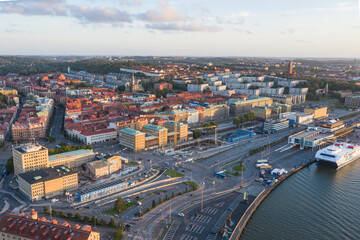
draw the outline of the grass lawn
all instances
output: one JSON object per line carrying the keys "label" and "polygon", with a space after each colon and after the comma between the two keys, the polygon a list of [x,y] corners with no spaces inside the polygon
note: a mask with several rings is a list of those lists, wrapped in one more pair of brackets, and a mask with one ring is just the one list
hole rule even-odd
{"label": "grass lawn", "polygon": [[333,98],[329,96],[322,96],[324,97],[320,97],[320,101],[332,100]]}
{"label": "grass lawn", "polygon": [[121,211],[116,210],[118,209],[113,208],[109,209],[103,212],[110,214],[119,214],[129,208],[137,203],[137,202],[142,200],[144,198],[140,198],[140,199],[132,201],[133,202],[128,203],[127,202]]}
{"label": "grass lawn", "polygon": [[137,162],[130,161],[126,164],[129,165],[139,165],[139,163]]}
{"label": "grass lawn", "polygon": [[171,169],[167,169],[164,174],[165,174],[173,178],[178,177],[182,177],[185,176],[177,171]]}
{"label": "grass lawn", "polygon": [[194,182],[190,181],[186,181],[185,183],[192,187],[193,187],[194,190],[198,189],[199,186],[197,186],[199,185]]}
{"label": "grass lawn", "polygon": [[245,168],[241,165],[243,164],[235,166],[231,169],[234,171],[238,172],[245,171]]}

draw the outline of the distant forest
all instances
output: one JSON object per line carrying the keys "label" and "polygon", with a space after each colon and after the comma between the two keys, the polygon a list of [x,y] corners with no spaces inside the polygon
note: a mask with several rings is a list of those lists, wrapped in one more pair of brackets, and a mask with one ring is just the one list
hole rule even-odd
{"label": "distant forest", "polygon": [[84,60],[73,62],[57,62],[50,60],[42,58],[31,58],[8,56],[0,56],[0,76],[6,75],[10,73],[15,73],[21,75],[25,75],[42,73],[53,72],[67,72],[67,67],[71,67],[72,70],[78,71],[82,70],[90,73],[105,74],[112,72],[119,72],[121,67],[129,67],[141,65],[144,66],[155,66],[155,63],[148,63],[126,62],[111,62],[106,60],[100,59],[94,59]]}

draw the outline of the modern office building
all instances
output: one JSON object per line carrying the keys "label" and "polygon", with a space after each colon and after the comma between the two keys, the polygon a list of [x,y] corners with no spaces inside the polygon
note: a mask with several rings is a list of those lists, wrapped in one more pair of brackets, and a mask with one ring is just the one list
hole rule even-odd
{"label": "modern office building", "polygon": [[81,166],[82,164],[87,163],[95,159],[95,154],[93,150],[81,149],[79,150],[72,151],[70,152],[66,152],[49,156],[49,160],[48,165],[49,167],[53,167],[63,165],[68,167],[69,168],[76,168]]}
{"label": "modern office building", "polygon": [[158,146],[162,146],[167,144],[168,140],[168,129],[157,125],[148,124],[144,126],[143,125],[142,131],[150,135],[157,136],[158,140]]}
{"label": "modern office building", "polygon": [[145,138],[146,134],[142,132],[133,129],[127,128],[123,129],[122,128],[119,132],[119,141],[120,145],[128,148],[136,152],[139,151],[141,151],[145,149]]}
{"label": "modern office building", "polygon": [[29,144],[31,145],[26,145],[14,147],[13,150],[13,158],[14,170],[15,174],[19,174],[31,171],[39,170],[48,166],[48,149],[40,145],[34,144]]}
{"label": "modern office building", "polygon": [[[178,141],[184,141],[188,139],[188,125],[180,122],[178,122],[177,125],[177,137]],[[172,139],[174,138],[174,134],[171,134],[170,133],[174,133],[175,129],[175,125],[174,121],[168,121],[164,123],[164,127],[165,127],[169,130],[169,138],[170,136],[170,135],[173,136]]]}
{"label": "modern office building", "polygon": [[325,132],[318,130],[305,130],[307,131],[302,131],[298,133],[292,135],[288,137],[288,143],[292,145],[299,146],[301,150],[302,149],[307,148],[318,148],[327,144],[335,141],[334,135],[333,133]]}
{"label": "modern office building", "polygon": [[359,107],[360,105],[360,96],[347,96],[345,99],[345,106],[352,107]]}
{"label": "modern office building", "polygon": [[280,119],[282,120],[268,120],[264,122],[263,131],[266,133],[275,133],[285,129],[289,128],[289,120],[285,119]]}
{"label": "modern office building", "polygon": [[87,167],[90,173],[94,178],[98,178],[104,176],[110,175],[115,172],[121,169],[121,156],[110,156],[109,158],[105,158],[100,160],[87,163]]}
{"label": "modern office building", "polygon": [[56,167],[46,168],[34,171],[18,174],[19,189],[28,199],[32,201],[39,200],[43,198],[51,198],[63,194],[67,191],[72,191],[78,189],[78,173],[73,171],[63,166]]}
{"label": "modern office building", "polygon": [[291,111],[291,105],[285,104],[279,104],[275,103],[273,105],[255,106],[251,111],[256,115],[254,116],[258,119],[264,120],[273,119],[278,119],[281,113],[283,113]]}

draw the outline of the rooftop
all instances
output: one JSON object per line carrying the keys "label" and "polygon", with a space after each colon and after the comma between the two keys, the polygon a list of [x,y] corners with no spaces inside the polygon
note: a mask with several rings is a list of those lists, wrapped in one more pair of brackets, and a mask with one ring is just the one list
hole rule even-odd
{"label": "rooftop", "polygon": [[60,177],[71,175],[77,173],[69,169],[64,166],[56,166],[58,167],[51,168],[47,168],[29,172],[24,173],[17,175],[26,181],[30,184],[33,184],[39,182],[43,182],[59,178]]}
{"label": "rooftop", "polygon": [[125,128],[118,131],[121,133],[123,133],[135,136],[138,135],[142,135],[146,133],[144,133],[133,129],[127,128]]}
{"label": "rooftop", "polygon": [[42,150],[46,150],[46,148],[40,145],[36,144],[30,144],[26,145],[15,147],[16,150],[22,153],[27,153],[34,152]]}
{"label": "rooftop", "polygon": [[81,149],[79,150],[78,150],[67,152],[62,153],[49,156],[49,161],[58,161],[60,159],[70,158],[85,154],[96,154],[92,151],[94,150]]}
{"label": "rooftop", "polygon": [[150,130],[158,131],[165,130],[166,130],[166,128],[156,125],[148,124],[142,127]]}
{"label": "rooftop", "polygon": [[23,239],[52,239],[65,240],[70,239],[85,240],[89,238],[91,231],[91,227],[86,225],[81,229],[79,225],[72,227],[65,221],[62,225],[55,220],[49,221],[44,218],[40,219],[36,219],[28,218],[24,214],[16,215],[5,212],[0,221],[0,226],[1,232],[21,237]]}

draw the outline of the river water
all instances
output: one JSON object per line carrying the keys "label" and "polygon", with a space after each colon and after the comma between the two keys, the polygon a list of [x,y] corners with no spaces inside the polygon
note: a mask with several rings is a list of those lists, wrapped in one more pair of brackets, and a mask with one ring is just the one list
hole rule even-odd
{"label": "river water", "polygon": [[360,159],[346,166],[339,170],[335,170],[328,167],[313,165],[300,171],[289,178],[277,187],[263,202],[256,211],[249,222],[240,239],[241,240],[258,240],[281,239],[310,240],[314,239],[318,240],[347,239],[360,239]]}

